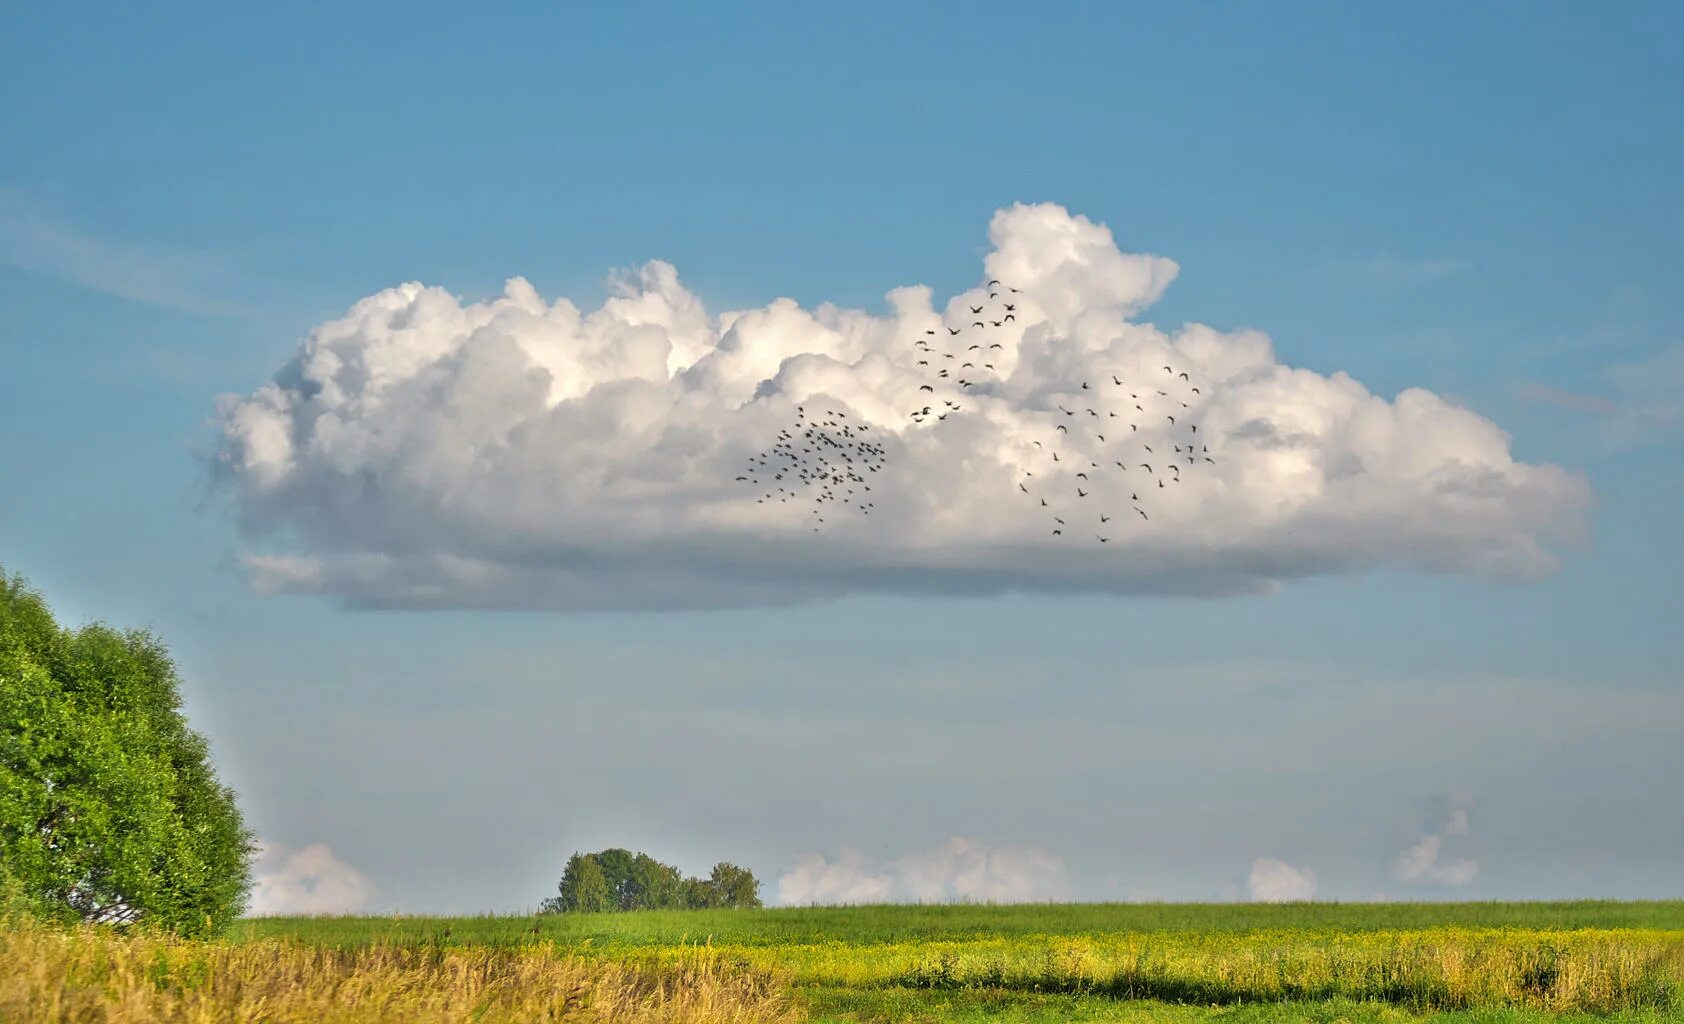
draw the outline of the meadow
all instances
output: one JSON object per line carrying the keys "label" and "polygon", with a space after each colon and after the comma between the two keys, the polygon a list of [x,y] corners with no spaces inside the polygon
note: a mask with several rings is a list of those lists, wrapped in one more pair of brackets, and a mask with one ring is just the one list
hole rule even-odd
{"label": "meadow", "polygon": [[[373,1021],[660,1020],[683,1021],[1022,1021],[1125,1020],[1164,1022],[1439,1022],[1684,1021],[1684,902],[1431,904],[913,906],[520,916],[263,918],[243,920],[223,940],[197,942],[14,930],[0,947],[0,974],[35,978],[35,992],[53,991],[58,978],[81,1009],[19,1017],[19,983],[0,980],[0,1019],[125,1024],[132,1020]],[[98,1015],[114,993],[147,1012],[138,1016]],[[210,1005],[226,1005],[226,1015],[204,1014]]]}

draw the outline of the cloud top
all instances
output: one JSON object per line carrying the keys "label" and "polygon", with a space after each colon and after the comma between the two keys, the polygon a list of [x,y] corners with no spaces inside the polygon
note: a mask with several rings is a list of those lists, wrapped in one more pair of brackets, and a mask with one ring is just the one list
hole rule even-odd
{"label": "cloud top", "polygon": [[[1135,319],[1179,273],[1171,259],[1122,252],[1108,228],[1051,204],[1013,206],[993,216],[984,281],[937,307],[927,286],[893,289],[882,314],[778,299],[760,308],[713,312],[661,261],[611,278],[612,296],[594,311],[542,298],[524,278],[510,280],[501,296],[475,303],[415,282],[384,290],[310,332],[269,384],[218,401],[217,480],[251,543],[244,565],[259,589],[334,594],[355,605],[556,608],[666,608],[779,603],[868,590],[983,593],[1014,589],[1197,593],[1253,592],[1297,576],[1389,565],[1518,578],[1553,570],[1552,547],[1578,537],[1589,492],[1582,480],[1557,468],[1516,462],[1498,426],[1425,390],[1408,389],[1388,402],[1341,372],[1325,375],[1281,364],[1267,335],[1188,324],[1170,332]],[[883,464],[852,478],[736,481],[786,430],[811,428],[801,409],[870,434]],[[919,341],[986,339],[989,368],[966,387],[936,373]],[[1156,487],[1191,423],[1211,461],[1179,464],[1180,480]],[[1079,432],[1063,412],[1095,408]],[[829,486],[836,500],[815,510],[812,498]],[[1051,514],[1077,524],[1053,536]]]}

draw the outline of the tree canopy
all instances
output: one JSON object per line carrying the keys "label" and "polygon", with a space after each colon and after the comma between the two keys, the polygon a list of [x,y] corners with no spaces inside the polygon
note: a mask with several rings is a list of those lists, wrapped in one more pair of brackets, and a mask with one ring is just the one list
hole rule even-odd
{"label": "tree canopy", "polygon": [[568,861],[558,887],[558,895],[543,902],[545,912],[580,912],[760,907],[759,883],[749,870],[726,862],[717,863],[707,878],[686,878],[677,867],[661,863],[643,852],[635,853],[621,848],[610,848],[593,854],[575,853]]}
{"label": "tree canopy", "polygon": [[58,626],[41,596],[28,588],[21,577],[0,572],[0,883],[24,909],[46,918],[127,923],[142,920],[190,934],[218,930],[246,907],[252,844],[230,789],[218,782],[205,739],[189,727],[182,713],[176,670],[163,644],[144,630],[120,632],[99,623],[71,631]]}

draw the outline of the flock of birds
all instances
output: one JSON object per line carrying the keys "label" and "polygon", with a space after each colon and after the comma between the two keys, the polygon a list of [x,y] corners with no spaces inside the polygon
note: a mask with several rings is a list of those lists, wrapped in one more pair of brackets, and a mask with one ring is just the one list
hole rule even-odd
{"label": "flock of birds", "polygon": [[[1074,536],[1090,531],[1099,544],[1108,544],[1127,523],[1152,518],[1148,510],[1160,492],[1180,486],[1185,476],[1216,462],[1192,418],[1193,402],[1202,392],[1186,371],[1164,364],[1161,378],[1128,381],[1118,372],[1065,390],[1074,408],[1056,402],[1053,427],[1043,439],[1031,439],[1015,490],[1048,516],[1052,537]],[[867,516],[874,508],[867,479],[886,465],[886,448],[865,438],[870,425],[848,423],[844,411],[827,409],[810,416],[798,405],[796,424],[780,431],[774,444],[749,459],[746,472],[736,480],[767,489],[756,502],[771,503],[812,500],[813,531],[822,530],[828,505],[849,506]],[[1018,290],[991,279],[987,299],[978,305],[965,304],[973,319],[957,327],[944,323],[913,341],[915,364],[924,382],[918,385],[919,406],[909,413],[914,423],[940,422],[964,409],[967,392],[1003,379],[998,364],[1007,351],[997,332],[1016,320]]]}
{"label": "flock of birds", "polygon": [[886,463],[885,447],[868,440],[869,424],[848,424],[846,412],[828,409],[809,418],[804,405],[796,406],[797,420],[792,426],[781,430],[773,444],[748,460],[746,471],[735,479],[760,488],[764,476],[767,489],[756,503],[787,503],[812,497],[813,532],[822,530],[828,505],[848,507],[868,516],[876,505],[864,497],[872,490],[865,475],[878,473]]}

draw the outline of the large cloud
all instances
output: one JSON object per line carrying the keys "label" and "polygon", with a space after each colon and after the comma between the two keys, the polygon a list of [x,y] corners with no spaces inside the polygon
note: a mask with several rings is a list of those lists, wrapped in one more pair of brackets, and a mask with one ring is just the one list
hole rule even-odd
{"label": "large cloud", "polygon": [[[1342,372],[1328,376],[1280,364],[1266,335],[1190,324],[1170,332],[1130,318],[1161,295],[1179,269],[1170,259],[1121,253],[1107,228],[1053,205],[1017,206],[994,215],[984,276],[1020,290],[992,301],[985,286],[952,297],[939,312],[925,286],[890,291],[886,315],[779,299],[762,308],[711,314],[664,262],[613,279],[614,295],[588,314],[564,299],[549,304],[519,277],[495,300],[464,303],[441,289],[409,283],[360,300],[343,318],[316,327],[269,385],[219,402],[218,476],[244,529],[265,548],[244,556],[257,587],[338,594],[353,604],[394,606],[680,607],[781,602],[867,589],[990,592],[1007,588],[1212,593],[1258,590],[1289,577],[1390,565],[1523,578],[1554,569],[1550,546],[1577,537],[1588,495],[1582,480],[1557,468],[1515,462],[1505,432],[1483,417],[1416,388],[1385,401]],[[812,487],[790,502],[734,478],[798,419],[797,407],[847,423],[882,448],[882,461],[816,533]],[[983,304],[993,367],[964,389],[920,365],[919,340],[947,341],[946,323],[967,330]],[[1201,458],[1159,489],[1168,452],[1195,422]],[[908,412],[949,400],[962,406],[945,419]],[[1087,499],[1074,495],[1076,469],[1092,470]],[[1099,406],[1100,420],[1067,420],[1063,413]],[[1159,457],[1153,475],[1138,467],[1149,445]],[[1063,535],[1051,535],[1051,514],[1069,520]],[[1066,444],[1060,464],[1049,461],[1053,439]],[[1013,319],[992,326],[1013,298]]]}
{"label": "large cloud", "polygon": [[955,837],[930,850],[909,854],[880,865],[852,848],[844,848],[834,861],[814,852],[799,856],[778,879],[778,900],[783,905],[823,905],[904,902],[932,903],[965,902],[1019,903],[1055,900],[1069,896],[1063,860],[1039,848],[991,847],[966,837]]}

